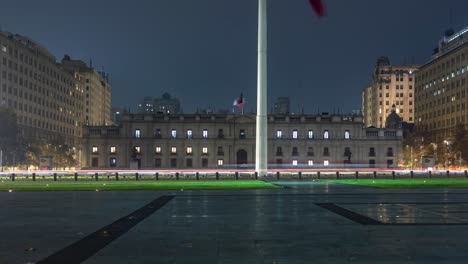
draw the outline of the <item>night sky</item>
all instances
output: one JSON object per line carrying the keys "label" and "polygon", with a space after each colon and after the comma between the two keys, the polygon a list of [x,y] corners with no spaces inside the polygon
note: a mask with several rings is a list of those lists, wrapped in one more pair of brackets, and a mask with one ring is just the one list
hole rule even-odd
{"label": "night sky", "polygon": [[[135,108],[144,95],[160,96],[164,92],[169,92],[180,99],[185,113],[192,112],[199,108],[230,108],[234,99],[243,91],[247,111],[256,109],[257,0],[135,0],[131,1],[99,0],[66,1],[62,0],[2,1],[0,12],[0,24],[3,30],[29,36],[49,49],[60,60],[65,53],[88,62],[91,57],[96,69],[110,72],[114,106]],[[308,113],[322,112],[340,108],[342,113],[361,108],[361,90],[370,83],[372,71],[377,57],[387,55],[393,64],[427,62],[440,37],[450,25],[450,12],[452,8],[452,26],[457,31],[468,25],[468,0],[396,0],[392,1],[368,0],[325,0],[327,7],[327,17],[319,19],[314,15],[306,0],[269,0],[269,58],[268,97],[270,110],[276,97],[289,95],[293,112],[300,112],[302,108]]]}

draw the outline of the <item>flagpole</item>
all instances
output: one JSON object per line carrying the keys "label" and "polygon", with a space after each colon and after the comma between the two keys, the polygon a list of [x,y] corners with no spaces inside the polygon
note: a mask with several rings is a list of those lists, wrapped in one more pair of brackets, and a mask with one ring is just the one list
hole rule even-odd
{"label": "flagpole", "polygon": [[256,128],[256,160],[255,169],[259,176],[266,176],[267,172],[267,161],[268,157],[267,148],[268,141],[267,128],[267,0],[259,0],[258,29],[258,64],[257,87],[257,105]]}

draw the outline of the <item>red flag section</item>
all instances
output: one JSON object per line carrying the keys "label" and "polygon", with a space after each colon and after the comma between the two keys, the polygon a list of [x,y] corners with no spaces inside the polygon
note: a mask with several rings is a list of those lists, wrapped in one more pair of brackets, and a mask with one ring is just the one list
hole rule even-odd
{"label": "red flag section", "polygon": [[310,4],[311,5],[313,9],[319,17],[321,17],[325,15],[325,7],[322,1],[323,0],[309,0]]}

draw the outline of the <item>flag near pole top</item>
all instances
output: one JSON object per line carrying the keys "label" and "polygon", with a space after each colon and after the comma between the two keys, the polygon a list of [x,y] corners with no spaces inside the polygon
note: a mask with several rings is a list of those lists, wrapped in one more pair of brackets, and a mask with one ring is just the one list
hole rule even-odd
{"label": "flag near pole top", "polygon": [[325,5],[324,5],[322,0],[309,0],[309,2],[311,6],[316,13],[319,17],[325,16]]}
{"label": "flag near pole top", "polygon": [[243,95],[242,92],[238,98],[234,100],[233,105],[234,107],[241,108],[243,107]]}

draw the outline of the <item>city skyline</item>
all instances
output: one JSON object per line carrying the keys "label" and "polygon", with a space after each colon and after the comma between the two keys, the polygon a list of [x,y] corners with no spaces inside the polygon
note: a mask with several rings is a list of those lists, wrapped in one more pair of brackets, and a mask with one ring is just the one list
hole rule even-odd
{"label": "city skyline", "polygon": [[[45,46],[59,59],[65,53],[89,63],[90,59],[98,70],[103,66],[109,72],[113,89],[112,99],[113,105],[123,107],[135,107],[144,95],[159,95],[166,91],[180,99],[185,112],[194,112],[199,107],[229,108],[233,101],[242,91],[246,102],[246,109],[255,109],[256,79],[256,17],[257,7],[255,1],[220,2],[209,0],[194,2],[158,2],[140,1],[138,5],[123,3],[118,6],[105,1],[92,5],[91,10],[86,3],[64,13],[60,11],[64,4],[59,1],[51,0],[39,3],[31,2],[28,9],[21,12],[28,18],[18,21],[14,15],[22,6],[16,3],[8,3],[0,10],[2,30],[28,36]],[[301,112],[303,107],[306,112],[331,111],[339,107],[342,113],[360,108],[362,88],[370,84],[372,71],[377,57],[384,55],[389,57],[393,65],[412,63],[424,64],[429,61],[432,51],[445,30],[452,25],[456,31],[468,24],[460,10],[466,10],[468,4],[461,1],[426,1],[424,13],[415,12],[420,4],[413,2],[394,1],[383,15],[378,2],[364,1],[357,3],[339,3],[335,1],[326,1],[329,12],[325,19],[316,19],[306,1],[296,1],[288,5],[278,0],[271,0],[269,10],[270,14],[269,41],[269,110],[273,105],[275,97],[287,96],[291,97],[291,112]],[[337,100],[336,94],[347,99]],[[180,16],[173,15],[176,9]],[[453,15],[450,20],[450,8]]]}

